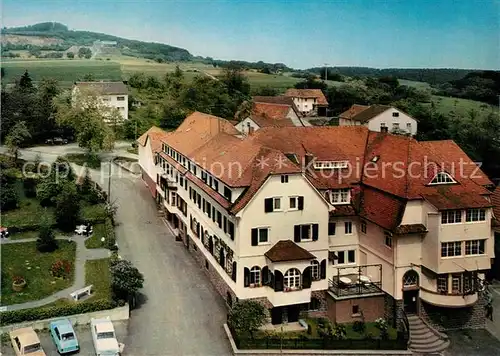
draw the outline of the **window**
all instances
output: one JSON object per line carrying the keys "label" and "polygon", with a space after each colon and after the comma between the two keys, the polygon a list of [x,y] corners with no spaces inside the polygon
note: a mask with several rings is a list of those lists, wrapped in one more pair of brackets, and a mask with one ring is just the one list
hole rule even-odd
{"label": "window", "polygon": [[281,210],[281,198],[273,198],[273,211]]}
{"label": "window", "polygon": [[281,175],[281,183],[287,183],[289,182],[289,178],[288,175]]}
{"label": "window", "polygon": [[400,124],[398,123],[393,123],[392,125],[392,129],[395,130],[399,130],[400,128]]}
{"label": "window", "polygon": [[365,221],[362,221],[361,224],[361,232],[365,234],[366,234],[367,230],[367,225]]}
{"label": "window", "polygon": [[392,112],[392,117],[399,117],[399,112]]}
{"label": "window", "polygon": [[299,270],[294,268],[290,269],[285,273],[284,278],[284,284],[285,288],[290,289],[296,289],[300,288],[301,279],[301,275]]}
{"label": "window", "polygon": [[437,291],[441,293],[448,293],[448,275],[440,275],[437,280]]}
{"label": "window", "polygon": [[314,297],[312,297],[310,302],[309,305],[309,310],[312,311],[319,310],[321,304],[318,298]]}
{"label": "window", "polygon": [[430,184],[444,184],[455,183],[455,181],[448,173],[444,172],[440,172],[436,174],[436,175],[433,179]]}
{"label": "window", "polygon": [[124,111],[126,109],[123,107],[119,107],[117,108],[121,111]]}
{"label": "window", "polygon": [[311,260],[311,270],[312,280],[318,280],[320,279],[319,268],[319,263],[317,260],[313,260],[312,262]]}
{"label": "window", "polygon": [[382,129],[386,128],[386,126],[387,128],[386,123],[382,123],[384,122],[380,123],[380,128],[382,132]]}
{"label": "window", "polygon": [[453,274],[452,277],[452,293],[455,294],[461,293],[462,289],[462,280],[461,275],[457,274]]}
{"label": "window", "polygon": [[314,164],[314,168],[317,169],[338,169],[347,168],[348,166],[348,161],[315,161]]}
{"label": "window", "polygon": [[470,209],[466,210],[466,222],[472,222],[481,221],[485,221],[485,210],[483,209]]}
{"label": "window", "polygon": [[298,197],[290,197],[289,200],[289,210],[297,210],[298,208]]}
{"label": "window", "polygon": [[345,233],[346,235],[351,234],[352,234],[352,223],[351,221],[347,221],[343,224],[345,225]]}
{"label": "window", "polygon": [[406,125],[407,129],[407,131],[411,132],[412,128],[412,124],[411,123],[407,123]]}
{"label": "window", "polygon": [[336,232],[336,223],[332,222],[329,222],[328,227],[328,235],[330,236],[334,236]]}
{"label": "window", "polygon": [[345,252],[343,251],[338,251],[337,254],[338,259],[337,260],[337,264],[345,264]]}
{"label": "window", "polygon": [[263,227],[261,228],[253,228],[251,232],[252,234],[252,245],[255,246],[261,244],[265,244],[269,242],[269,228],[267,227]]}
{"label": "window", "polygon": [[231,189],[227,188],[229,187],[224,187],[224,196],[227,200],[231,202],[232,200],[232,193]]}
{"label": "window", "polygon": [[216,191],[218,191],[219,183],[215,178],[213,181],[213,189]]}
{"label": "window", "polygon": [[460,210],[450,210],[448,211],[443,211],[441,214],[441,223],[443,224],[447,224],[460,223],[461,221],[462,215],[462,211]]}
{"label": "window", "polygon": [[473,240],[471,241],[466,241],[465,244],[465,255],[478,255],[485,254],[485,240]]}
{"label": "window", "polygon": [[349,202],[350,200],[350,189],[340,189],[336,190],[333,190],[331,196],[331,204],[344,204]]}
{"label": "window", "polygon": [[118,96],[117,99],[117,101],[125,101],[125,97],[123,96]]}
{"label": "window", "polygon": [[448,257],[461,256],[462,254],[462,248],[461,250],[462,245],[461,242],[445,242],[441,243],[441,257]]}
{"label": "window", "polygon": [[348,253],[348,263],[355,263],[355,250],[349,250]]}
{"label": "window", "polygon": [[217,223],[220,229],[221,227],[222,229],[222,216],[221,212],[217,211]]}
{"label": "window", "polygon": [[385,233],[384,238],[385,241],[384,242],[386,246],[392,248],[393,240],[392,242],[392,237],[389,233]]}
{"label": "window", "polygon": [[355,315],[359,314],[359,305],[353,305],[352,308],[352,314]]}
{"label": "window", "polygon": [[318,235],[319,225],[317,224],[303,224],[301,225],[295,225],[294,228],[294,242],[308,241],[312,240],[315,241],[318,239]]}
{"label": "window", "polygon": [[260,286],[261,280],[261,271],[260,267],[256,266],[255,266],[251,268],[250,273],[250,284],[253,284],[257,286]]}
{"label": "window", "polygon": [[233,222],[229,221],[228,224],[228,233],[232,241],[233,239],[234,241],[234,226]]}

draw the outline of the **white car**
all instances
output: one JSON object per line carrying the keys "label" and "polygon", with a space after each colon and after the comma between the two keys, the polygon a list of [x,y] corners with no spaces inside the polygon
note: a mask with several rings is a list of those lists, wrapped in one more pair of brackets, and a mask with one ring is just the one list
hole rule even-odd
{"label": "white car", "polygon": [[118,343],[116,337],[113,325],[111,321],[108,316],[108,318],[97,319],[91,318],[91,330],[93,342],[95,350],[97,356],[120,356],[120,348]]}

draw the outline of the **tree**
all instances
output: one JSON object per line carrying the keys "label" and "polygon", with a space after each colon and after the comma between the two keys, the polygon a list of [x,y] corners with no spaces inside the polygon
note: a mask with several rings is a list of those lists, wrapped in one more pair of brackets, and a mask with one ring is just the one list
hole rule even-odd
{"label": "tree", "polygon": [[118,259],[112,261],[110,268],[111,272],[111,285],[116,298],[129,300],[128,299],[135,300],[135,295],[139,289],[143,288],[144,278],[143,274],[139,272],[139,271],[129,260]]}
{"label": "tree", "polygon": [[22,90],[29,91],[34,88],[33,87],[32,80],[27,70],[26,70],[22,76],[21,77],[19,82],[19,86]]}
{"label": "tree", "polygon": [[95,78],[93,74],[92,73],[88,73],[83,76],[83,81],[87,82],[91,82],[95,81]]}
{"label": "tree", "polygon": [[40,227],[39,234],[36,244],[37,249],[41,252],[51,252],[55,251],[58,247],[57,242],[55,239],[54,233],[52,227],[48,221],[43,221]]}
{"label": "tree", "polygon": [[275,88],[270,86],[265,86],[263,87],[259,87],[254,90],[253,90],[252,94],[256,96],[277,96],[279,93],[278,89]]}
{"label": "tree", "polygon": [[92,54],[92,50],[91,52],[90,48],[84,47],[80,47],[78,51],[78,57],[81,58],[87,58],[87,59],[91,58]]}
{"label": "tree", "polygon": [[73,182],[66,181],[62,184],[62,188],[60,192],[56,198],[56,221],[59,228],[64,231],[73,231],[78,221],[80,212],[80,201],[78,193],[76,187]]}
{"label": "tree", "polygon": [[66,54],[67,58],[72,59],[76,56],[75,55],[73,52],[67,52]]}
{"label": "tree", "polygon": [[19,198],[17,192],[15,188],[12,184],[8,184],[4,179],[3,174],[1,174],[0,197],[0,208],[2,212],[17,208],[19,203]]}
{"label": "tree", "polygon": [[1,74],[1,78],[2,80],[5,76],[5,68],[1,67],[3,68],[0,68]]}
{"label": "tree", "polygon": [[10,153],[14,155],[15,162],[17,162],[19,154],[19,150],[21,146],[27,139],[31,138],[31,134],[26,126],[26,123],[23,121],[21,121],[14,125],[14,126],[10,131],[6,138],[6,144]]}
{"label": "tree", "polygon": [[264,306],[258,302],[250,300],[243,300],[234,304],[229,314],[228,323],[238,334],[249,334],[253,338],[254,333],[265,323],[266,315]]}
{"label": "tree", "polygon": [[227,86],[229,94],[232,95],[236,92],[245,95],[250,95],[250,85],[247,77],[243,73],[241,67],[235,66],[228,66],[223,69],[222,75],[220,79]]}
{"label": "tree", "polygon": [[73,99],[73,105],[71,98],[63,95],[55,98],[55,102],[57,110],[56,117],[56,122],[61,125],[67,125],[74,129],[76,136],[76,140],[80,147],[87,149],[89,154],[95,154],[102,150],[109,150],[113,148],[114,144],[115,136],[113,131],[107,123],[116,123],[122,121],[122,117],[118,110],[104,105],[96,92],[83,90],[79,90]]}

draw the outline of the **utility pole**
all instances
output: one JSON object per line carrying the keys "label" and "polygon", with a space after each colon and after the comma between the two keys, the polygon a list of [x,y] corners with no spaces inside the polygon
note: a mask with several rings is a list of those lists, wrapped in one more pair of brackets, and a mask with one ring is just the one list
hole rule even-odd
{"label": "utility pole", "polygon": [[137,141],[137,118],[135,121],[135,141]]}
{"label": "utility pole", "polygon": [[110,197],[111,181],[111,170],[112,160],[110,159],[109,163],[108,180],[108,203],[110,203]]}
{"label": "utility pole", "polygon": [[325,83],[328,79],[327,80],[328,71],[328,66],[327,68],[328,64],[327,63],[323,64],[325,65]]}

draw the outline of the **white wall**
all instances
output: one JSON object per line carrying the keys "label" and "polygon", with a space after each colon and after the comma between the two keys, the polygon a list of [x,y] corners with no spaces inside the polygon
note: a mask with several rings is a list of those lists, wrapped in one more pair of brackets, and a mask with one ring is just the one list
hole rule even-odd
{"label": "white wall", "polygon": [[148,138],[144,147],[138,143],[139,164],[143,170],[148,174],[150,178],[156,181],[157,168],[154,163],[154,158],[152,152],[150,143],[150,139]]}
{"label": "white wall", "polygon": [[[113,108],[117,108],[122,116],[124,120],[128,120],[128,95],[124,94],[119,94],[121,95],[103,95],[102,97],[104,106],[105,105]],[[123,101],[119,101],[118,98],[120,97],[125,99]]]}
{"label": "white wall", "polygon": [[249,127],[254,128],[252,129],[257,130],[261,127],[249,117],[241,121],[237,124],[235,126],[236,129],[241,132],[247,134],[249,134]]}
{"label": "white wall", "polygon": [[[380,132],[382,130],[380,128],[382,123],[385,123],[385,126],[388,127],[389,133],[393,128],[393,123],[399,123],[399,129],[408,132],[407,123],[411,124],[411,130],[409,131],[412,135],[416,135],[417,131],[417,121],[403,112],[394,108],[391,108],[369,120],[366,126],[368,126],[369,130],[374,131]],[[393,113],[399,113],[399,117],[392,117]]]}
{"label": "white wall", "polygon": [[299,111],[302,112],[308,113],[312,111],[314,108],[315,103],[316,105],[316,98],[298,98],[294,97],[293,100]]}

